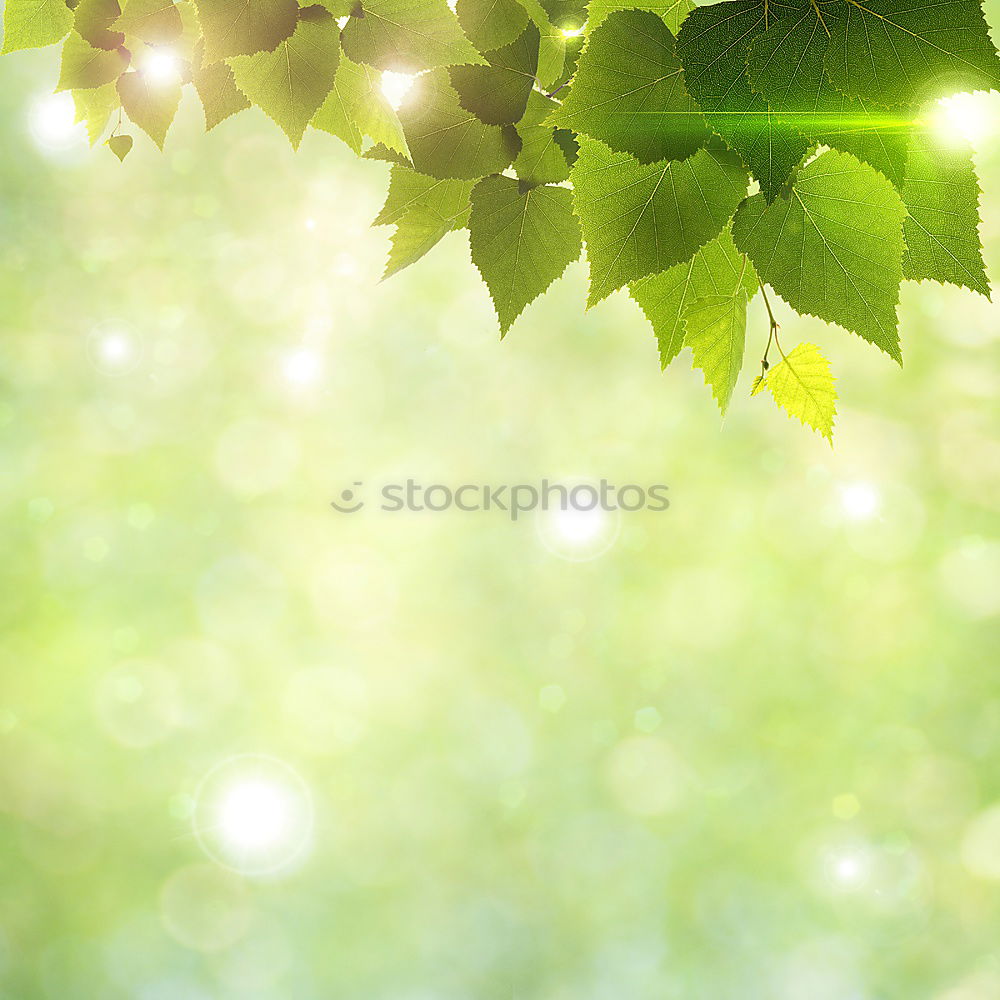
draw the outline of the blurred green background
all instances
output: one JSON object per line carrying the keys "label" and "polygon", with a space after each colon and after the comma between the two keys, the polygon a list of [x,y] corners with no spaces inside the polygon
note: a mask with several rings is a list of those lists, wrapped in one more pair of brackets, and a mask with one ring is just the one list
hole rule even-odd
{"label": "blurred green background", "polygon": [[[333,138],[313,132],[297,155],[259,112],[245,113],[204,137],[196,101],[187,100],[162,156],[142,137],[125,165],[79,141],[51,97],[58,55],[50,50],[0,60],[3,147],[0,540],[0,996],[5,1000],[667,1000],[996,1000],[1000,995],[1000,538],[1000,311],[968,292],[906,285],[901,310],[905,370],[847,334],[781,311],[784,343],[819,343],[842,381],[835,450],[747,390],[767,333],[761,302],[753,304],[747,371],[725,425],[687,355],[661,375],[653,335],[623,294],[584,314],[585,267],[576,264],[500,343],[487,296],[458,233],[410,271],[379,285],[388,231],[367,228],[385,193],[387,165],[360,161]],[[578,477],[670,485],[670,511],[621,515],[591,530],[482,513],[336,515],[327,503],[355,481],[377,484],[413,476],[424,482],[521,482]],[[988,268],[1000,275],[1000,98],[974,101]]]}

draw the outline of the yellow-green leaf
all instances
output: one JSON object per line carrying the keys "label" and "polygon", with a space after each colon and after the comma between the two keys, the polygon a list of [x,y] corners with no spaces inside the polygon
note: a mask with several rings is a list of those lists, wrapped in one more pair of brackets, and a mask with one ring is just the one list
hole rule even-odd
{"label": "yellow-green leaf", "polygon": [[179,81],[153,81],[142,72],[131,72],[122,75],[118,82],[118,91],[124,110],[132,121],[152,138],[156,145],[162,149],[167,132],[175,116],[181,97],[181,86]]}
{"label": "yellow-green leaf", "polygon": [[170,44],[182,35],[183,25],[180,9],[170,0],[125,0],[122,13],[115,25],[116,28],[149,44]]}
{"label": "yellow-green leaf", "polygon": [[789,414],[817,431],[831,442],[836,408],[836,396],[835,382],[829,362],[814,344],[802,343],[797,346],[769,371],[765,379],[767,387],[778,405]]}
{"label": "yellow-green leaf", "polygon": [[63,0],[6,0],[4,11],[4,35],[2,52],[6,53],[24,49],[46,46],[57,42],[67,35],[73,25],[74,13]]}
{"label": "yellow-green leaf", "polygon": [[236,85],[232,70],[226,62],[220,62],[206,66],[201,63],[201,52],[199,47],[196,51],[194,64],[192,68],[192,81],[202,103],[206,125],[206,130],[210,130],[235,113],[250,107],[250,103]]}
{"label": "yellow-green leaf", "polygon": [[199,18],[204,35],[206,64],[228,57],[274,51],[281,42],[291,36],[296,28],[299,8],[296,0],[195,0]]}
{"label": "yellow-green leaf", "polygon": [[57,90],[88,89],[100,87],[117,79],[129,65],[131,57],[129,51],[122,47],[111,50],[95,48],[74,30],[67,38],[63,46],[60,74]]}
{"label": "yellow-green leaf", "polygon": [[121,31],[111,31],[111,26],[118,18],[121,12],[117,0],[81,0],[75,9],[74,28],[86,41],[96,48],[114,50],[124,44],[125,38]]}
{"label": "yellow-green leaf", "polygon": [[324,8],[319,8],[325,16],[302,18],[291,37],[281,42],[273,52],[264,52],[251,56],[240,56],[230,60],[237,87],[281,127],[293,145],[297,148],[307,127],[333,87],[339,60],[339,31],[336,19]]}
{"label": "yellow-green leaf", "polygon": [[129,135],[115,135],[108,139],[106,144],[119,160],[123,161],[133,147],[133,138]]}
{"label": "yellow-green leaf", "polygon": [[111,82],[98,88],[72,91],[76,113],[75,122],[85,123],[90,143],[94,144],[104,132],[113,113],[119,108],[121,103],[115,82]]}

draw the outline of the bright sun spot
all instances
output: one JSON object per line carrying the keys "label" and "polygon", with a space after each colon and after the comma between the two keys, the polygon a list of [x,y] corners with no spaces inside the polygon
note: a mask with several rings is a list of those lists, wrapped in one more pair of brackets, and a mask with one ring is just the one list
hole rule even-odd
{"label": "bright sun spot", "polygon": [[73,146],[86,144],[86,132],[83,125],[75,122],[76,112],[72,96],[67,92],[44,96],[33,103],[29,118],[30,131],[37,144],[44,149],[54,151],[66,150]]}
{"label": "bright sun spot", "polygon": [[838,880],[842,882],[854,882],[862,875],[862,866],[859,859],[855,857],[847,856],[837,860],[834,866],[834,871]]}
{"label": "bright sun spot", "polygon": [[602,505],[597,487],[584,479],[560,484],[569,491],[564,496],[558,492],[550,498],[547,505],[535,509],[536,526],[540,541],[553,554],[571,561],[587,561],[602,555],[616,542],[620,527],[620,510],[606,509]]}
{"label": "bright sun spot", "polygon": [[565,510],[559,509],[552,513],[552,526],[556,534],[563,540],[572,545],[585,545],[596,539],[604,529],[607,519],[607,513],[599,508],[584,510],[570,507]]}
{"label": "bright sun spot", "polygon": [[990,95],[982,93],[963,93],[939,100],[935,120],[938,131],[948,138],[965,140],[977,147],[995,132],[997,111],[992,103]]}
{"label": "bright sun spot", "polygon": [[398,110],[411,90],[416,79],[415,75],[395,72],[386,70],[382,73],[381,88],[383,95],[394,110]]}
{"label": "bright sun spot", "polygon": [[224,792],[217,807],[217,824],[221,836],[232,848],[255,853],[269,850],[279,845],[285,836],[289,821],[289,811],[286,791],[276,783],[260,778],[247,778],[236,782]]}
{"label": "bright sun spot", "polygon": [[149,50],[141,64],[142,74],[153,83],[162,84],[176,83],[180,81],[180,65],[176,54],[168,49],[158,48]]}
{"label": "bright sun spot", "polygon": [[871,483],[863,482],[856,482],[842,486],[840,490],[840,500],[842,508],[847,517],[857,521],[868,520],[877,515],[880,505],[880,496],[878,490]]}
{"label": "bright sun spot", "polygon": [[196,792],[192,821],[195,834],[206,853],[220,864],[248,875],[264,875],[286,867],[305,851],[310,841],[313,817],[311,798],[308,788],[292,768],[278,759],[256,754],[245,754],[224,760],[207,774]]}
{"label": "bright sun spot", "polygon": [[128,331],[114,325],[102,324],[91,333],[88,339],[88,350],[92,361],[97,369],[107,375],[122,375],[134,369],[141,360],[140,346],[135,339]]}
{"label": "bright sun spot", "polygon": [[584,27],[579,27],[575,28],[565,28],[561,29],[561,33],[564,38],[572,38],[577,37],[583,34],[585,29]]}
{"label": "bright sun spot", "polygon": [[322,358],[315,352],[306,348],[299,348],[288,353],[283,360],[282,369],[285,379],[292,384],[299,386],[306,386],[314,383],[321,377],[323,366]]}

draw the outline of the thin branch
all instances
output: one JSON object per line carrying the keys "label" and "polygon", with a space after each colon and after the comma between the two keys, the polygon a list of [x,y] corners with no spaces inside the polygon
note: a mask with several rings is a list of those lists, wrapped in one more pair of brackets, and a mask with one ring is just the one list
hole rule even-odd
{"label": "thin branch", "polygon": [[[777,343],[777,332],[780,327],[775,317],[765,289],[764,283],[758,275],[758,280],[762,295],[767,311],[770,323],[770,328],[768,341],[761,362],[763,376],[769,368],[768,355],[772,342]],[[781,351],[780,344],[778,344],[779,351]],[[782,357],[784,357],[784,352],[782,351]]]}

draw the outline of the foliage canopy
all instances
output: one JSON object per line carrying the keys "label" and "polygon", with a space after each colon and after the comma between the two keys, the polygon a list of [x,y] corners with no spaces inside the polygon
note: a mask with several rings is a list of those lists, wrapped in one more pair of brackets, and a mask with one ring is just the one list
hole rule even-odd
{"label": "foliage canopy", "polygon": [[[393,163],[388,198],[375,224],[394,226],[387,275],[414,263],[450,231],[468,229],[472,258],[490,290],[502,332],[585,250],[590,268],[589,306],[626,287],[650,320],[665,368],[686,346],[724,413],[744,363],[748,302],[768,285],[793,309],[850,330],[901,363],[897,308],[902,280],[935,280],[990,295],[978,232],[980,191],[970,149],[930,127],[926,109],[944,95],[1000,88],[1000,61],[978,0],[929,5],[921,0],[736,0],[698,6],[685,0],[460,0],[330,0],[309,4],[283,0],[6,0],[3,52],[63,43],[58,90],[70,91],[93,143],[104,141],[121,160],[133,147],[126,120],[162,147],[186,85],[201,98],[208,129],[250,106],[260,106],[297,147],[309,127],[337,136],[359,155]],[[783,351],[769,299],[771,328],[753,395],[766,391],[790,414],[832,439],[836,395],[829,363],[812,343]],[[419,74],[415,98],[395,108],[382,91],[384,72]],[[772,343],[782,358],[768,369]]]}

